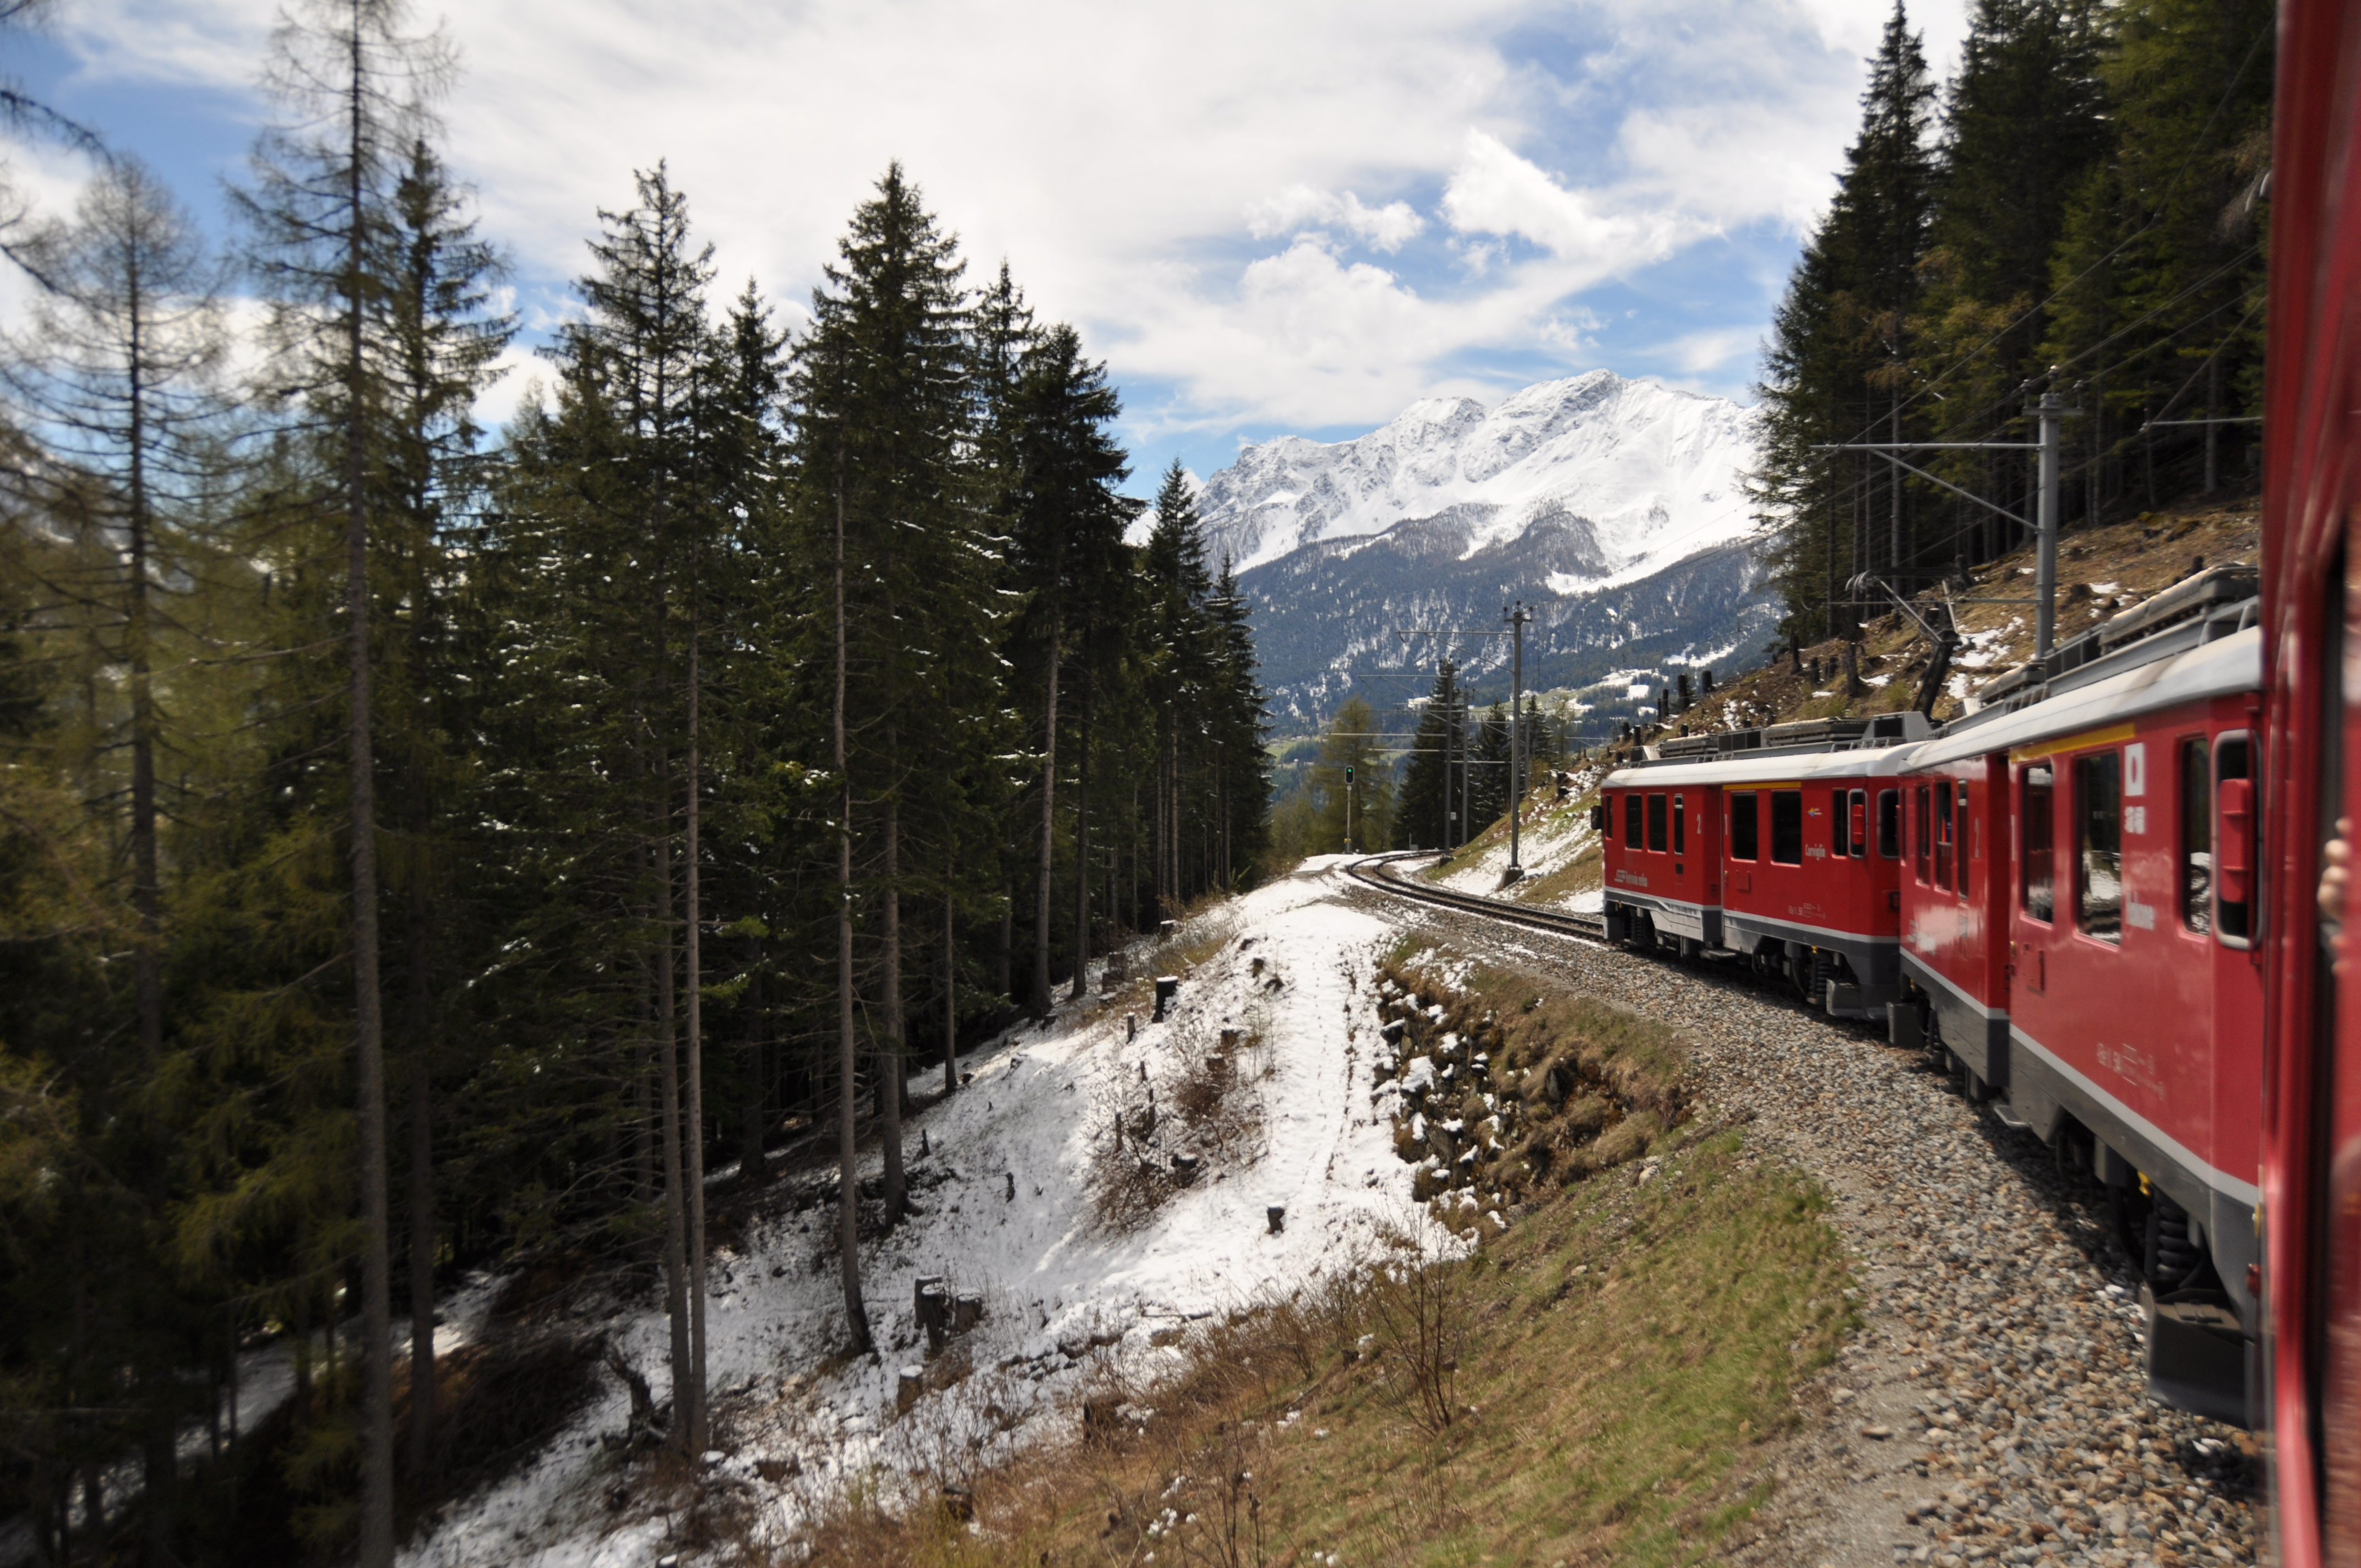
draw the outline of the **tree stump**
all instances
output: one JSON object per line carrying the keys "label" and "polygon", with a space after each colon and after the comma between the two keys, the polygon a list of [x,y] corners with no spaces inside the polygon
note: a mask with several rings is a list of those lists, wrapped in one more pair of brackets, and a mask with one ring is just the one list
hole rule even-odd
{"label": "tree stump", "polygon": [[931,1353],[940,1353],[950,1330],[950,1299],[948,1288],[941,1276],[919,1277],[914,1285],[914,1319],[925,1334]]}

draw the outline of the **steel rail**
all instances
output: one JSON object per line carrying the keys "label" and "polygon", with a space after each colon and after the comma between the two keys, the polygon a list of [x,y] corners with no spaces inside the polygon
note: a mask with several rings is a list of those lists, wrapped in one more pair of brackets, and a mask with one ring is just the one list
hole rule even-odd
{"label": "steel rail", "polygon": [[1415,850],[1363,858],[1348,864],[1345,869],[1355,880],[1400,897],[1472,913],[1510,923],[1598,941],[1605,940],[1604,918],[1558,911],[1533,909],[1455,890],[1409,884],[1391,875],[1387,868],[1391,861],[1429,857],[1435,851]]}

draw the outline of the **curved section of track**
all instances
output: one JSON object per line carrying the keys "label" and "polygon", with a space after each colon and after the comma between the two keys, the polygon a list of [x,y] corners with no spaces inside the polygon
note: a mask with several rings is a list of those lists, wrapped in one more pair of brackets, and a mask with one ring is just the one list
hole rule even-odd
{"label": "curved section of track", "polygon": [[1603,918],[1559,910],[1539,909],[1448,889],[1406,883],[1391,875],[1390,867],[1394,861],[1426,858],[1430,851],[1406,851],[1389,855],[1370,857],[1349,863],[1345,870],[1357,881],[1400,897],[1477,914],[1487,917],[1595,941],[1606,939]]}

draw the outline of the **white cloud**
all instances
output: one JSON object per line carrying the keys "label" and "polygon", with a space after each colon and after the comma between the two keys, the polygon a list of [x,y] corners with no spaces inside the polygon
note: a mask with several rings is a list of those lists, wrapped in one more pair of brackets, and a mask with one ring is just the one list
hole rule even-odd
{"label": "white cloud", "polygon": [[1461,233],[1520,236],[1547,248],[1563,259],[1594,268],[1601,277],[1630,269],[1669,253],[1687,225],[1669,213],[1628,208],[1610,195],[1565,188],[1551,175],[1482,130],[1467,132],[1464,156],[1444,195],[1444,213],[1454,228]]}
{"label": "white cloud", "polygon": [[1686,375],[1697,376],[1721,368],[1742,356],[1750,358],[1763,335],[1762,329],[1752,326],[1691,333],[1651,351]]}
{"label": "white cloud", "polygon": [[[483,192],[484,228],[518,258],[522,311],[544,329],[565,308],[563,280],[582,269],[598,208],[629,202],[632,170],[664,159],[715,246],[723,293],[751,274],[781,303],[783,321],[816,282],[846,218],[892,158],[903,160],[980,273],[1008,258],[1039,310],[1077,323],[1126,383],[1149,389],[1144,424],[1215,430],[1228,420],[1324,426],[1379,421],[1422,395],[1492,394],[1537,345],[1562,356],[1596,350],[1581,292],[1744,224],[1799,230],[1824,201],[1856,119],[1862,55],[1872,48],[1889,0],[1206,0],[1184,12],[1093,0],[508,0],[450,9],[467,73],[446,108],[453,164]],[[280,0],[77,0],[56,22],[85,76],[247,95]],[[1939,65],[1965,0],[1926,0]]]}
{"label": "white cloud", "polygon": [[1398,200],[1375,208],[1365,205],[1356,192],[1334,193],[1298,184],[1248,208],[1248,232],[1258,238],[1310,230],[1345,229],[1378,251],[1395,252],[1424,230],[1426,222],[1409,203]]}

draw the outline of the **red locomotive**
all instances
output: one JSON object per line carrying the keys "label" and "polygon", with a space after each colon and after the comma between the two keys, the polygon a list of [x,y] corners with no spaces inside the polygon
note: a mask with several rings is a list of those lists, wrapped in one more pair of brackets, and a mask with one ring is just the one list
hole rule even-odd
{"label": "red locomotive", "polygon": [[1761,972],[1784,976],[1810,1001],[1839,1015],[1881,1016],[1898,991],[1898,770],[1905,746],[1927,733],[1922,716],[1906,712],[1855,720],[1818,720],[1671,740],[1647,764],[1617,772],[1605,782],[1598,819],[1605,841],[1605,913],[1609,938],[1670,947],[1686,956],[1737,957]]}

